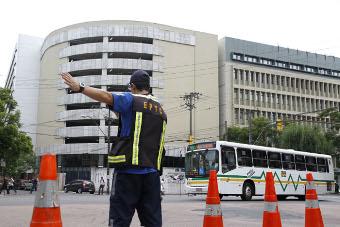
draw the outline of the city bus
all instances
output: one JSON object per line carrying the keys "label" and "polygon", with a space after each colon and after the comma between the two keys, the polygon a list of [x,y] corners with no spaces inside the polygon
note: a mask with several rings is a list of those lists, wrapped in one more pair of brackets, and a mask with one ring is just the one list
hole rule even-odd
{"label": "city bus", "polygon": [[267,171],[271,171],[274,176],[276,192],[279,200],[285,199],[289,196],[293,196],[304,201],[305,195],[306,173],[311,172],[313,175],[318,194],[324,194],[334,192],[335,188],[334,174],[334,170],[331,156],[327,155],[297,151],[290,149],[283,149],[244,144],[224,141],[198,143],[189,145],[185,156],[185,177],[186,193],[194,195],[207,193],[210,170],[216,170],[220,199],[224,196],[240,196],[242,200],[251,200],[253,196],[264,195],[265,189],[265,175]]}

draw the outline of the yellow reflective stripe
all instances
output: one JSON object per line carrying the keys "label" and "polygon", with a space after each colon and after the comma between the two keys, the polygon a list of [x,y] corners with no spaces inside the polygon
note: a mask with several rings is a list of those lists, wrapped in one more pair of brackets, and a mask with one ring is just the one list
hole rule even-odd
{"label": "yellow reflective stripe", "polygon": [[134,133],[133,151],[132,158],[132,164],[134,165],[138,165],[138,160],[139,146],[139,142],[141,130],[142,122],[142,117],[143,113],[141,112],[136,112],[135,126]]}
{"label": "yellow reflective stripe", "polygon": [[108,159],[110,163],[116,163],[125,162],[126,160],[125,155],[121,155],[117,156],[108,156]]}
{"label": "yellow reflective stripe", "polygon": [[158,156],[157,165],[157,169],[160,170],[161,164],[161,160],[163,152],[164,144],[165,133],[166,127],[166,121],[163,121],[163,128],[161,136],[160,145]]}

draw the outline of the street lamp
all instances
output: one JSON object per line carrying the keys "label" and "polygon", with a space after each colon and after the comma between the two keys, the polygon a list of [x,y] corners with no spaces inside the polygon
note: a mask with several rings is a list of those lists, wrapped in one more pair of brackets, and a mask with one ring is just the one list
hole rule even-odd
{"label": "street lamp", "polygon": [[[111,112],[109,108],[107,108],[108,110],[108,119],[107,117],[108,123],[108,131],[107,135],[103,132],[99,125],[96,123],[97,126],[105,137],[107,138],[107,157],[107,194],[111,193],[110,192],[110,173],[109,160],[108,155],[109,157],[110,148],[110,144],[111,126]],[[85,115],[81,115],[81,117],[86,118],[94,119],[92,117]],[[105,108],[106,110],[106,107],[102,107],[100,108]]]}

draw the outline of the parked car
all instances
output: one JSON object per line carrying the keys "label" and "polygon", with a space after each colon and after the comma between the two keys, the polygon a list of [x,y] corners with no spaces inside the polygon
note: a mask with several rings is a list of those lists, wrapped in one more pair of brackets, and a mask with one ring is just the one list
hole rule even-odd
{"label": "parked car", "polygon": [[32,186],[33,188],[33,183],[30,181],[26,181],[24,184],[24,190],[31,190]]}
{"label": "parked car", "polygon": [[32,186],[32,184],[30,180],[19,179],[19,181],[18,179],[15,183],[16,189],[21,190],[30,190]]}
{"label": "parked car", "polygon": [[75,180],[69,183],[64,186],[64,192],[66,193],[70,191],[78,193],[87,192],[94,194],[95,192],[95,186],[93,182],[92,181],[84,180]]}

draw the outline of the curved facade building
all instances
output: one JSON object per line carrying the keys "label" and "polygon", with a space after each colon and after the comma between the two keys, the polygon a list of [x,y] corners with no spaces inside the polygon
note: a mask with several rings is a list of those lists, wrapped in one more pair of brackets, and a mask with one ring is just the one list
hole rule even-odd
{"label": "curved facade building", "polygon": [[[39,93],[37,149],[38,156],[48,151],[58,153],[58,164],[62,172],[66,172],[68,180],[76,178],[91,178],[94,182],[100,179],[99,175],[104,175],[106,163],[108,124],[108,111],[104,105],[81,94],[72,93],[63,83],[59,75],[62,72],[69,72],[80,82],[84,82],[86,85],[113,92],[119,92],[126,91],[130,76],[133,71],[139,69],[147,70],[151,77],[151,85],[153,94],[160,99],[168,113],[169,120],[166,143],[167,153],[166,163],[171,163],[171,157],[180,157],[184,154],[182,149],[186,143],[189,132],[189,111],[185,110],[183,106],[184,102],[180,97],[191,92],[198,92],[202,94],[193,113],[193,129],[194,137],[198,140],[209,140],[218,138],[218,44],[216,35],[198,32],[152,23],[129,21],[99,21],[77,24],[54,31],[45,38],[41,51],[40,86]],[[111,141],[117,135],[117,116],[111,112]]]}

